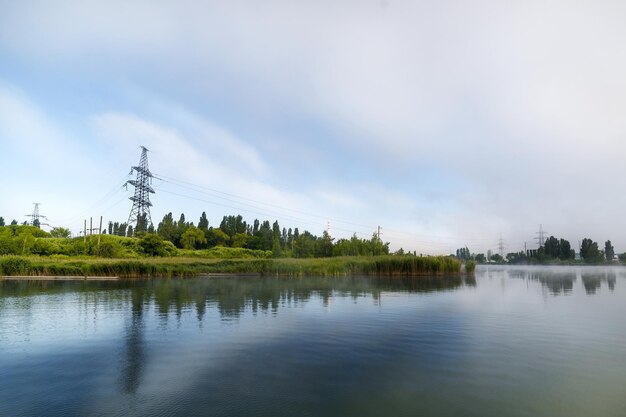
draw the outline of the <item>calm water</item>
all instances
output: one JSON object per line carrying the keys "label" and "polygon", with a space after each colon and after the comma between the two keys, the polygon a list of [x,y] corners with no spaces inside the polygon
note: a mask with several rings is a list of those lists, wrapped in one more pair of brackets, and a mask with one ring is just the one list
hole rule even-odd
{"label": "calm water", "polygon": [[0,282],[0,416],[212,415],[297,416],[626,416],[626,268],[481,268],[474,279],[444,278],[395,280],[359,278],[266,279],[245,277],[129,282]]}

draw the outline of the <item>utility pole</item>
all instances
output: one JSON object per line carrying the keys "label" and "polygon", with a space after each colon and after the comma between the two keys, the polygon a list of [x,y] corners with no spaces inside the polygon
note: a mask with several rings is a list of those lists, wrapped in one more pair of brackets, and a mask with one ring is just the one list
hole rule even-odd
{"label": "utility pole", "polygon": [[381,239],[380,236],[381,234],[381,230],[382,230],[381,226],[378,226],[377,229],[377,238],[380,243]]}
{"label": "utility pole", "polygon": [[545,242],[545,236],[547,232],[544,231],[541,223],[540,226],[539,231],[535,234],[539,235],[535,238],[538,242],[539,248],[543,247]]}
{"label": "utility pole", "polygon": [[[136,172],[136,178],[133,180],[128,180],[124,185],[131,184],[135,188],[133,196],[129,198],[133,203],[128,220],[128,225],[134,224],[134,231],[146,231],[142,229],[147,228],[152,225],[150,210],[152,204],[149,197],[151,193],[156,193],[151,186],[153,175],[149,170],[147,152],[149,151],[146,147],[141,146],[142,152],[138,166],[133,166],[130,173]],[[142,223],[140,226],[140,218]]]}
{"label": "utility pole", "polygon": [[84,221],[84,234],[83,232],[84,239],[84,243],[86,243],[87,235],[86,218]]}
{"label": "utility pole", "polygon": [[100,220],[98,232],[98,237],[97,246],[98,250],[99,250],[101,238],[102,230],[102,220],[103,220],[102,216],[100,216]]}

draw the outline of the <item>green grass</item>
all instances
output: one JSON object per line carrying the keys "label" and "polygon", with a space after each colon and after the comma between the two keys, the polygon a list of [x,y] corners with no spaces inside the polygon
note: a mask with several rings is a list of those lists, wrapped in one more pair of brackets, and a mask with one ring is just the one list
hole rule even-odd
{"label": "green grass", "polygon": [[448,257],[381,256],[377,257],[346,257],[299,259],[288,258],[276,259],[261,257],[255,258],[223,259],[204,257],[162,257],[131,259],[109,259],[90,257],[53,256],[49,257],[39,257],[1,256],[0,261],[0,275],[17,276],[116,276],[124,278],[155,277],[194,276],[211,273],[227,273],[258,274],[268,276],[341,276],[352,275],[397,276],[439,275],[458,274],[461,270],[461,264],[458,260]]}

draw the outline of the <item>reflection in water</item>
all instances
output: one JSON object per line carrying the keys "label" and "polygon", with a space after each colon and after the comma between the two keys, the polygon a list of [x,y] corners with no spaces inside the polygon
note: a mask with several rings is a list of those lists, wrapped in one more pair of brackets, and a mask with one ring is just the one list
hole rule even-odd
{"label": "reflection in water", "polygon": [[615,271],[608,268],[603,268],[596,267],[590,268],[564,270],[559,268],[515,269],[508,270],[507,273],[510,278],[525,279],[540,282],[551,294],[556,296],[561,294],[568,295],[572,293],[578,275],[580,275],[585,292],[589,295],[594,295],[601,287],[603,282],[607,283],[609,290],[614,292],[617,275]]}
{"label": "reflection in water", "polygon": [[[626,268],[480,268],[473,277],[385,277],[307,278],[211,277],[183,280],[135,280],[112,282],[0,282],[0,416],[136,415],[293,416],[467,415],[471,417],[547,415],[559,417],[623,416],[626,345],[626,328],[620,318],[624,316],[626,289],[615,282],[626,277]],[[575,294],[554,299],[548,295]]]}
{"label": "reflection in water", "polygon": [[142,370],[142,365],[145,361],[144,354],[144,339],[143,332],[144,328],[143,317],[143,313],[145,298],[145,287],[135,287],[130,290],[132,311],[130,324],[126,326],[125,333],[126,357],[122,359],[122,370],[120,383],[123,391],[130,394],[135,393],[140,383],[140,378]]}
{"label": "reflection in water", "polygon": [[508,270],[508,277],[519,279],[526,279],[540,282],[552,295],[569,294],[572,292],[575,282],[577,278],[576,271],[572,270],[540,269],[522,269],[518,270]]}
{"label": "reflection in water", "polygon": [[[118,301],[130,301],[132,308],[132,321],[128,328],[128,341],[139,341],[144,306],[153,302],[159,315],[166,318],[174,311],[179,318],[185,308],[195,309],[198,320],[202,321],[208,305],[216,305],[222,317],[228,318],[237,317],[248,307],[253,312],[268,312],[277,313],[280,307],[286,305],[296,305],[310,300],[313,296],[320,297],[326,305],[334,297],[350,297],[354,299],[370,297],[377,302],[383,292],[394,292],[423,293],[458,289],[465,286],[476,287],[475,277],[448,276],[420,277],[363,277],[337,278],[316,277],[294,278],[234,277],[211,277],[191,279],[162,279],[107,281],[98,282],[90,281],[5,281],[0,284],[0,296],[23,297],[44,294],[48,295],[69,292],[89,293],[105,302]],[[137,344],[129,342],[129,346]]]}
{"label": "reflection in water", "polygon": [[[152,308],[165,323],[173,312],[179,319],[184,309],[195,309],[198,322],[202,322],[208,306],[215,306],[223,320],[238,318],[248,310],[255,315],[259,312],[277,314],[280,307],[300,305],[317,296],[327,308],[332,302],[333,297],[368,298],[379,304],[382,292],[426,293],[459,289],[464,286],[475,287],[477,283],[473,277],[450,276],[446,277],[391,277],[313,278],[212,277],[192,279],[158,279],[115,281],[0,281],[0,301],[8,297],[26,301],[36,296],[75,293],[97,304],[121,303],[128,306],[125,310],[129,312],[124,329],[124,337],[119,367],[120,371],[118,382],[122,393],[136,394],[140,386],[143,370],[147,361],[144,311]],[[11,305],[31,309],[32,303],[24,302]],[[0,304],[0,316],[4,305]]]}

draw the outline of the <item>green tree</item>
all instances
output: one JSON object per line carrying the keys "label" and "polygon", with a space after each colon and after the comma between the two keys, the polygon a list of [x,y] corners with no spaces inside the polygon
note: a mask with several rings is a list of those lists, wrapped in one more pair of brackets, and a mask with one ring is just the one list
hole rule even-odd
{"label": "green tree", "polygon": [[297,258],[307,258],[314,257],[315,249],[315,237],[307,231],[305,231],[295,239],[294,246],[294,256]]}
{"label": "green tree", "polygon": [[231,246],[235,248],[241,248],[246,247],[248,240],[248,235],[245,233],[236,233],[231,239]]}
{"label": "green tree", "polygon": [[322,235],[322,237],[315,240],[315,246],[314,257],[331,257],[333,252],[333,239],[329,236],[327,231],[325,230]]}
{"label": "green tree", "polygon": [[69,238],[70,236],[70,230],[66,228],[60,227],[54,227],[50,232],[51,237],[58,238]]}
{"label": "green tree", "polygon": [[560,244],[558,239],[551,235],[545,242],[543,247],[544,253],[547,258],[557,258],[561,255]]}
{"label": "green tree", "polygon": [[0,217],[0,226],[5,226],[5,221],[3,217]]}
{"label": "green tree", "polygon": [[164,239],[176,244],[178,232],[175,222],[174,223],[172,212],[168,212],[163,218],[162,221],[158,224],[157,229],[157,234]]}
{"label": "green tree", "polygon": [[570,242],[564,239],[560,239],[559,246],[560,249],[559,258],[563,260],[573,259],[574,258],[574,254],[571,248]]}
{"label": "green tree", "polygon": [[482,264],[486,263],[486,258],[484,254],[485,253],[479,253],[474,256],[475,261]]}
{"label": "green tree", "polygon": [[140,214],[137,218],[137,223],[135,229],[135,235],[140,236],[148,230],[147,213],[143,213],[145,214]]}
{"label": "green tree", "polygon": [[610,240],[607,240],[605,243],[605,253],[606,259],[607,261],[611,261],[613,260],[615,255],[614,248],[612,245]]}
{"label": "green tree", "polygon": [[139,245],[143,252],[145,254],[149,256],[166,256],[174,254],[176,249],[174,247],[171,243],[164,240],[160,235],[146,233],[140,238]]}
{"label": "green tree", "polygon": [[221,229],[217,228],[210,227],[208,233],[208,239],[209,246],[228,246],[230,241],[230,237],[223,231]]}
{"label": "green tree", "polygon": [[181,235],[181,243],[184,249],[198,249],[202,245],[206,244],[207,240],[203,231],[192,225]]}
{"label": "green tree", "polygon": [[501,255],[496,253],[491,255],[491,260],[497,263],[503,263],[504,260],[502,256]]}
{"label": "green tree", "polygon": [[585,262],[590,263],[597,263],[602,261],[602,256],[598,248],[598,244],[591,239],[585,238],[582,242],[580,252],[581,256]]}
{"label": "green tree", "polygon": [[462,260],[467,260],[471,259],[471,257],[469,249],[466,247],[462,248],[460,248],[456,250],[456,257]]}
{"label": "green tree", "polygon": [[198,229],[202,230],[204,232],[208,231],[209,223],[209,222],[206,216],[206,213],[203,211],[199,220],[198,225]]}

